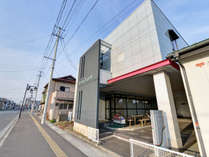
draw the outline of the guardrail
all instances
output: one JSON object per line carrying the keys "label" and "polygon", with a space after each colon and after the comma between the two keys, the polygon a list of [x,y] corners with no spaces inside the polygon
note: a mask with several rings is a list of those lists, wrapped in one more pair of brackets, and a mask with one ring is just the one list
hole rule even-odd
{"label": "guardrail", "polygon": [[157,146],[143,142],[134,140],[133,139],[129,139],[130,147],[130,157],[193,157],[193,156],[186,154],[178,152],[172,150]]}

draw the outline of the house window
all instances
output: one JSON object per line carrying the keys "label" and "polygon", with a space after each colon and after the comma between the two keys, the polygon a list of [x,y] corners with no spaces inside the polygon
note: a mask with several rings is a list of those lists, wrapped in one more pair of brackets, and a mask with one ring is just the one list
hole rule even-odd
{"label": "house window", "polygon": [[60,104],[59,107],[59,109],[64,109],[64,104]]}
{"label": "house window", "polygon": [[81,119],[81,115],[82,101],[83,91],[79,91],[78,96],[78,105],[77,118],[79,121]]}
{"label": "house window", "polygon": [[68,104],[60,104],[59,107],[59,109],[67,109]]}
{"label": "house window", "polygon": [[65,91],[68,92],[70,92],[70,88],[69,87],[65,87]]}
{"label": "house window", "polygon": [[64,86],[60,86],[60,91],[66,92],[65,91],[66,88]]}
{"label": "house window", "polygon": [[85,56],[84,56],[82,57],[81,58],[81,63],[80,74],[80,78],[83,78],[84,76],[85,62]]}
{"label": "house window", "polygon": [[68,104],[68,109],[72,109],[73,108],[73,104]]}
{"label": "house window", "polygon": [[110,71],[110,51],[109,50],[104,53],[101,52],[100,55],[100,69],[106,70]]}
{"label": "house window", "polygon": [[64,104],[64,108],[62,109],[67,109],[67,104]]}

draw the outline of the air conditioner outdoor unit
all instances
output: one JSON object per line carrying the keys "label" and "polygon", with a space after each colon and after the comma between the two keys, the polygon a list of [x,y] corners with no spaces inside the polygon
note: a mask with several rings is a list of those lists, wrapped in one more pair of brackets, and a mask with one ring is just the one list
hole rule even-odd
{"label": "air conditioner outdoor unit", "polygon": [[150,111],[151,117],[152,134],[153,136],[153,144],[157,146],[161,146],[167,148],[169,148],[170,147],[169,136],[167,125],[165,122],[163,112],[158,110],[152,110]]}

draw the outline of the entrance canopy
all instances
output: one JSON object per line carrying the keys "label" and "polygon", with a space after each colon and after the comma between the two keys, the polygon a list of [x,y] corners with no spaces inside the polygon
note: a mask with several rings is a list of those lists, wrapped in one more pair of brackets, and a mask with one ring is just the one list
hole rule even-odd
{"label": "entrance canopy", "polygon": [[108,84],[105,87],[101,88],[101,92],[106,93],[117,93],[124,94],[141,96],[148,97],[155,97],[155,91],[154,87],[153,74],[154,74],[161,71],[167,72],[170,77],[173,92],[178,91],[184,90],[184,89],[180,73],[178,64],[175,63],[167,59],[156,63],[136,70],[120,76],[108,80]]}

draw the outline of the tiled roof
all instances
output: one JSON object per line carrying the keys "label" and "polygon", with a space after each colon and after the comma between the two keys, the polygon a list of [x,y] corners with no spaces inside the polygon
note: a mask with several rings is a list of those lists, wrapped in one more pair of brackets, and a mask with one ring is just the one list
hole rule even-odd
{"label": "tiled roof", "polygon": [[[72,75],[68,75],[66,76],[57,78],[53,78],[52,80],[57,82],[61,82],[75,84],[76,80]],[[44,87],[45,89],[48,85],[48,82]]]}

